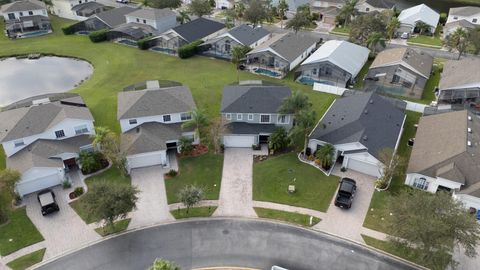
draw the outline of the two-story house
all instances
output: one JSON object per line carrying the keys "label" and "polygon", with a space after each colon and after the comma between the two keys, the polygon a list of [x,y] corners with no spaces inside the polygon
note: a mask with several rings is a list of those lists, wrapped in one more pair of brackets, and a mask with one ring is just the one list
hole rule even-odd
{"label": "two-story house", "polygon": [[167,8],[162,9],[146,8],[142,8],[144,9],[139,9],[131,13],[125,15],[127,24],[130,23],[143,24],[148,25],[152,27],[156,30],[156,34],[162,33],[176,26],[177,24],[176,17],[176,13],[171,10]]}
{"label": "two-story house", "polygon": [[95,0],[51,0],[52,6],[50,10],[53,14],[63,18],[74,20],[78,20],[82,21],[95,14],[98,14],[105,11],[110,8],[100,3]]}
{"label": "two-story house", "polygon": [[251,147],[258,144],[267,143],[270,136],[276,128],[282,127],[289,131],[293,124],[293,115],[289,115],[279,114],[278,111],[285,98],[291,97],[291,91],[288,87],[284,86],[258,84],[249,81],[248,84],[230,85],[224,87],[222,96],[221,109],[222,120],[225,124],[225,131],[223,137],[223,144],[227,147]]}
{"label": "two-story house", "polygon": [[11,38],[21,38],[37,36],[51,33],[51,26],[45,3],[37,0],[22,0],[18,1],[15,1],[1,6],[0,11],[5,21],[5,28],[7,36]]}
{"label": "two-story house", "polygon": [[480,7],[470,6],[466,6],[464,7],[450,8],[446,23],[443,29],[444,38],[446,38],[458,28],[471,29],[475,28],[480,27]]}
{"label": "two-story house", "polygon": [[73,28],[74,32],[88,32],[97,31],[103,29],[112,29],[117,27],[126,23],[126,17],[124,16],[137,10],[137,8],[133,8],[129,6],[123,6],[118,8],[114,8],[100,13],[95,14],[91,16],[87,19],[76,23],[76,24],[69,26]]}
{"label": "two-story house", "polygon": [[6,107],[0,114],[0,141],[7,157],[7,167],[21,172],[22,176],[16,187],[16,191],[21,196],[53,186],[61,184],[64,179],[65,171],[69,168],[77,166],[77,161],[80,151],[92,149],[90,136],[94,134],[93,117],[80,96],[76,94],[51,94],[27,99]]}
{"label": "two-story house", "polygon": [[194,100],[188,87],[184,86],[179,86],[162,88],[158,81],[147,81],[145,90],[122,91],[118,95],[117,117],[120,123],[122,133],[121,138],[121,144],[122,150],[127,154],[127,167],[129,171],[135,168],[158,165],[168,167],[170,163],[167,153],[168,150],[174,150],[175,153],[180,151],[179,139],[183,137],[190,138],[194,144],[199,144],[199,139],[194,130],[186,130],[182,129],[182,123],[189,121],[192,117],[191,113],[196,107]]}

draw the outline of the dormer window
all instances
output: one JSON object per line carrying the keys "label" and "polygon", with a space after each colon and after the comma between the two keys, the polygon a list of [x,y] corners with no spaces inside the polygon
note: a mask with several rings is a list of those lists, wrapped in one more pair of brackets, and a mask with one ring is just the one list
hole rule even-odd
{"label": "dormer window", "polygon": [[182,113],[181,116],[181,120],[184,121],[191,120],[192,118],[192,117],[191,113]]}
{"label": "dormer window", "polygon": [[87,133],[89,131],[87,127],[87,125],[79,125],[81,126],[77,126],[73,129],[75,129],[75,134],[77,135]]}
{"label": "dormer window", "polygon": [[25,145],[24,141],[23,140],[23,139],[19,140],[14,141],[14,145],[15,147],[19,147]]}
{"label": "dormer window", "polygon": [[130,119],[129,122],[130,126],[131,125],[137,124],[137,119]]}
{"label": "dormer window", "polygon": [[166,122],[170,122],[171,120],[171,116],[169,115],[164,115],[163,117],[163,121]]}
{"label": "dormer window", "polygon": [[270,115],[266,114],[267,115],[260,115],[260,122],[263,123],[270,123]]}
{"label": "dormer window", "polygon": [[65,137],[65,135],[64,130],[57,130],[59,131],[55,131],[55,134],[56,138],[60,138]]}
{"label": "dormer window", "polygon": [[29,11],[28,13],[29,15],[33,15],[33,11]]}
{"label": "dormer window", "polygon": [[227,120],[231,120],[232,117],[230,113],[227,113],[225,116]]}

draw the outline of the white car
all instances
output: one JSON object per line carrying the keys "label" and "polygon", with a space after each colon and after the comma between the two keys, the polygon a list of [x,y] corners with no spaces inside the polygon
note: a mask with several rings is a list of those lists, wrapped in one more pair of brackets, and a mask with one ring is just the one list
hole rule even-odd
{"label": "white car", "polygon": [[116,0],[117,3],[127,4],[130,2],[127,0]]}
{"label": "white car", "polygon": [[277,266],[275,266],[275,265],[271,267],[271,270],[288,270],[288,269]]}
{"label": "white car", "polygon": [[400,38],[403,39],[408,39],[409,37],[409,33],[407,32],[405,32],[401,34]]}

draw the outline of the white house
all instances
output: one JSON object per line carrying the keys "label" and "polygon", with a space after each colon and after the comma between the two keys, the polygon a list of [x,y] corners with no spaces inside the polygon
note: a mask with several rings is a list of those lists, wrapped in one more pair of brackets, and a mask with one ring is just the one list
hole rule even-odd
{"label": "white house", "polygon": [[21,0],[2,5],[0,9],[0,13],[3,17],[5,21],[5,31],[8,37],[13,38],[17,38],[41,35],[51,33],[51,26],[45,3],[37,0]]}
{"label": "white house", "polygon": [[81,21],[86,19],[91,15],[100,13],[106,10],[108,8],[95,0],[52,0],[52,4],[51,13],[60,17],[69,19]]}
{"label": "white house", "polygon": [[230,9],[234,7],[235,1],[233,0],[215,0],[215,8],[218,9]]}
{"label": "white house", "polygon": [[438,24],[440,16],[438,12],[435,11],[426,5],[425,4],[421,4],[404,10],[399,14],[398,19],[401,23],[400,28],[396,31],[400,33],[406,32],[408,33],[412,33],[415,31],[415,27],[416,23],[420,21],[425,23],[430,26],[429,33],[434,33]]}
{"label": "white house", "polygon": [[28,16],[41,16],[48,17],[46,6],[43,2],[36,0],[23,0],[19,1],[15,1],[8,4],[2,5],[1,9],[1,13],[5,21],[17,19]]}
{"label": "white house", "polygon": [[360,0],[355,7],[358,11],[362,13],[366,13],[375,11],[379,11],[380,12],[386,10],[392,10],[395,6],[395,1],[393,0]]}
{"label": "white house", "polygon": [[177,25],[176,17],[176,13],[167,8],[163,9],[143,8],[145,9],[137,9],[137,10],[125,15],[126,19],[126,23],[134,23],[145,24],[150,26],[154,28],[157,32],[159,34],[171,29]]}
{"label": "white house", "polygon": [[312,8],[327,8],[332,7],[341,8],[345,4],[345,0],[312,0],[311,4]]}
{"label": "white house", "polygon": [[480,7],[470,6],[464,6],[466,7],[450,8],[446,23],[443,29],[444,37],[446,37],[460,27],[467,29],[472,29],[480,26]]}

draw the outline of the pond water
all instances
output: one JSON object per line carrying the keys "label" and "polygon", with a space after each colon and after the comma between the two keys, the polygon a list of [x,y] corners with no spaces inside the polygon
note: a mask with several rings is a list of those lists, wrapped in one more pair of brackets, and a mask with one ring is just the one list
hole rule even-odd
{"label": "pond water", "polygon": [[476,1],[468,0],[396,0],[396,4],[398,8],[403,9],[423,3],[429,6],[435,10],[439,12],[443,12],[448,13],[449,9],[453,7],[466,6],[480,6],[480,0]]}
{"label": "pond water", "polygon": [[65,92],[74,88],[79,85],[82,81],[88,79],[93,72],[93,67],[88,62],[70,58],[58,57],[42,57],[34,60],[26,59],[7,58],[0,61],[0,107],[4,106],[23,99],[33,96],[51,93]]}

